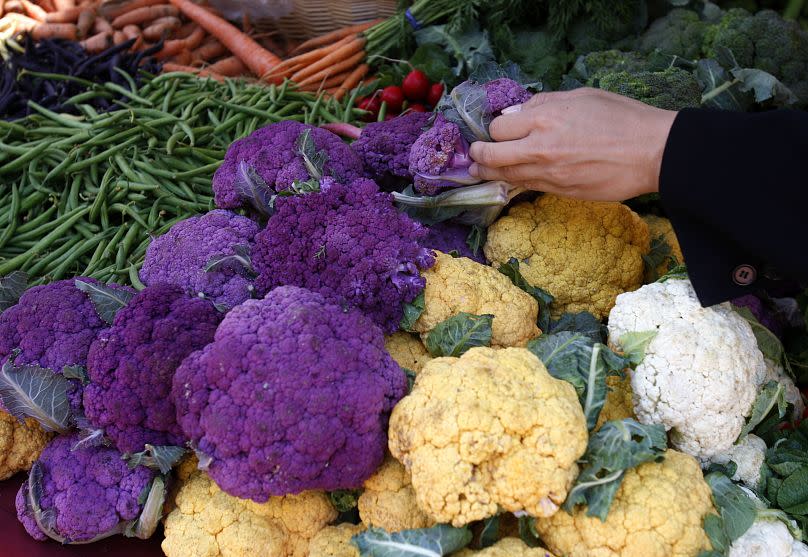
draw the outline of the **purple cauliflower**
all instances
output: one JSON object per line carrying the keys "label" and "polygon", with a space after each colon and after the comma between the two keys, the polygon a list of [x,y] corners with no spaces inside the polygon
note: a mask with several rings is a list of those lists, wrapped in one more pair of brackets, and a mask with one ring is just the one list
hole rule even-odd
{"label": "purple cauliflower", "polygon": [[422,245],[427,248],[447,253],[454,251],[460,256],[469,258],[482,264],[487,264],[484,256],[481,250],[475,255],[467,241],[471,228],[461,224],[449,222],[441,222],[429,227],[429,233],[422,241]]}
{"label": "purple cauliflower", "polygon": [[321,294],[293,286],[281,286],[271,291],[263,300],[249,300],[228,313],[217,330],[214,342],[189,356],[175,372],[172,395],[177,408],[177,419],[199,454],[211,478],[228,494],[261,502],[273,497],[314,489],[358,488],[379,466],[384,456],[389,412],[406,391],[407,377],[385,350],[382,332],[362,313],[329,303]]}
{"label": "purple cauliflower", "polygon": [[[143,466],[131,469],[116,450],[101,446],[74,448],[80,440],[78,434],[58,436],[45,448],[32,468],[27,481],[23,483],[15,498],[18,518],[32,538],[42,541],[50,538],[63,543],[84,543],[117,534],[125,534],[148,538],[159,518],[162,505],[153,503],[161,498],[162,482],[155,481],[155,472]],[[144,507],[150,516],[145,516]],[[153,526],[143,528],[148,523]]]}
{"label": "purple cauliflower", "polygon": [[395,208],[390,194],[379,192],[375,182],[363,178],[345,186],[326,178],[320,192],[281,198],[277,201],[275,214],[270,218],[266,228],[256,236],[252,262],[258,275],[255,282],[256,290],[262,295],[281,285],[299,286],[321,293],[331,302],[358,308],[364,312],[386,332],[396,331],[403,314],[402,305],[415,299],[425,286],[425,279],[418,273],[435,263],[432,253],[419,244],[427,233],[426,228]]}
{"label": "purple cauliflower", "polygon": [[182,445],[185,440],[176,419],[176,413],[170,395],[174,372],[186,356],[212,342],[217,327],[223,316],[209,301],[188,296],[180,287],[158,283],[148,287],[134,296],[128,304],[116,314],[113,326],[100,332],[90,348],[87,360],[90,383],[85,387],[83,396],[85,415],[91,427],[101,429],[119,451],[129,453],[143,451],[145,445]]}
{"label": "purple cauliflower", "polygon": [[[31,288],[24,292],[16,304],[0,314],[0,365],[13,356],[15,365],[32,364],[60,373],[68,366],[86,366],[87,352],[98,331],[108,326],[98,314],[94,305],[86,293],[76,288],[75,281],[80,280],[87,283],[98,284],[95,279],[79,277],[75,279],[63,280]],[[68,393],[72,410],[77,411],[81,404],[81,382],[71,378]],[[122,286],[108,285],[115,289],[132,290]]]}
{"label": "purple cauliflower", "polygon": [[499,78],[484,84],[489,112],[492,114],[500,113],[503,109],[514,105],[524,103],[532,97],[531,93],[516,81],[508,78]]}
{"label": "purple cauliflower", "polygon": [[783,320],[773,311],[764,306],[763,302],[759,297],[752,294],[748,294],[731,300],[732,305],[739,307],[747,308],[758,321],[778,337],[782,338],[785,327]]}
{"label": "purple cauliflower", "polygon": [[426,195],[433,195],[443,188],[480,182],[468,174],[468,169],[473,162],[468,152],[470,144],[463,138],[459,126],[446,120],[441,114],[435,118],[433,126],[418,137],[412,145],[409,156],[409,172],[415,177],[414,184],[416,190]]}
{"label": "purple cauliflower", "polygon": [[260,227],[250,219],[225,210],[214,210],[205,214],[192,217],[177,223],[165,234],[152,240],[148,248],[140,274],[140,280],[147,285],[162,283],[177,285],[193,296],[202,296],[214,302],[217,306],[229,309],[250,298],[253,290],[250,255],[254,237]]}
{"label": "purple cauliflower", "polygon": [[409,162],[410,148],[428,126],[433,113],[410,112],[387,121],[370,123],[362,129],[361,135],[351,146],[356,153],[362,158],[366,171],[378,180],[391,176],[410,179]]}
{"label": "purple cauliflower", "polygon": [[349,181],[364,175],[362,162],[358,155],[336,135],[329,131],[294,121],[282,121],[259,129],[248,136],[232,143],[227,152],[223,163],[214,174],[213,187],[217,208],[236,208],[246,204],[263,205],[267,200],[256,201],[256,197],[265,197],[271,193],[289,189],[296,180],[302,182],[317,177],[311,175],[300,145],[301,136],[308,130],[314,151],[324,154],[325,160],[321,162],[323,176],[329,176]]}

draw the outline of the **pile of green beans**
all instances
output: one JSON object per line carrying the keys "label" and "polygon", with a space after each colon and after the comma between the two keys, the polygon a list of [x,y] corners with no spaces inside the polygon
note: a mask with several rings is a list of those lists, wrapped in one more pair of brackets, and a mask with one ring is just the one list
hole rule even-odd
{"label": "pile of green beans", "polygon": [[98,114],[87,102],[95,96],[112,94],[102,84],[71,99],[81,116],[58,114],[31,103],[37,113],[16,122],[0,122],[0,277],[16,270],[26,271],[34,284],[80,275],[142,287],[137,275],[151,237],[165,233],[174,223],[213,208],[211,180],[231,143],[270,123],[289,119],[314,124],[356,121],[364,112],[354,108],[354,97],[340,103],[296,90],[286,83],[277,87],[229,80],[221,83],[182,73],[168,73],[143,81],[139,89],[117,91],[126,97],[119,110]]}

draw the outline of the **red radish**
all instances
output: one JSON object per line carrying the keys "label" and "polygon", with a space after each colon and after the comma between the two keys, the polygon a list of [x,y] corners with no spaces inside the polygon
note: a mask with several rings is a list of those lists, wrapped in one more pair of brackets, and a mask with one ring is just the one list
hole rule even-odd
{"label": "red radish", "polygon": [[401,88],[406,98],[411,101],[422,101],[426,99],[430,89],[430,83],[428,78],[425,73],[416,69],[412,69],[405,77],[402,82]]}
{"label": "red radish", "polygon": [[436,106],[439,102],[442,96],[444,91],[444,87],[442,83],[435,83],[430,86],[427,97],[427,103],[431,106]]}
{"label": "red radish", "polygon": [[401,111],[404,100],[404,94],[400,86],[391,85],[383,88],[380,97],[381,102],[386,102],[387,104],[388,111],[394,113],[398,113]]}
{"label": "red radish", "polygon": [[386,113],[384,120],[387,121],[391,120],[397,117],[397,115],[395,114]]}
{"label": "red radish", "polygon": [[427,108],[422,104],[418,103],[416,103],[409,105],[408,109],[412,112],[427,112]]}
{"label": "red radish", "polygon": [[779,430],[781,431],[785,430],[789,430],[793,429],[793,425],[789,422],[784,422],[777,425],[778,429]]}
{"label": "red radish", "polygon": [[381,101],[379,96],[374,95],[374,96],[365,98],[360,101],[357,106],[363,110],[369,111],[370,114],[364,115],[363,120],[368,121],[375,121],[381,108]]}

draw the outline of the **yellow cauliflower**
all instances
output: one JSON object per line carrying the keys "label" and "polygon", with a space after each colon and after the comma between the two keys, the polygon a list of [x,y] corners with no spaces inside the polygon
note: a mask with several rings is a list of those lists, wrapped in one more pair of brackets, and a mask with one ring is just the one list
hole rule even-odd
{"label": "yellow cauliflower", "polygon": [[389,455],[378,470],[364,482],[364,491],[358,500],[358,508],[361,520],[366,526],[382,528],[389,532],[396,532],[401,530],[431,527],[434,523],[418,506],[411,482],[410,474],[402,464]]}
{"label": "yellow cauliflower", "polygon": [[0,410],[0,480],[4,480],[19,472],[28,470],[44,448],[53,435],[45,432],[35,420],[30,418],[23,423],[16,418],[4,411]]}
{"label": "yellow cauliflower", "polygon": [[607,393],[606,401],[601,410],[596,427],[598,430],[606,421],[617,420],[621,420],[627,418],[636,418],[633,407],[631,386],[629,374],[627,372],[624,377],[612,376],[607,377],[606,382],[610,390]]}
{"label": "yellow cauliflower", "polygon": [[617,491],[606,521],[602,523],[599,518],[586,516],[586,507],[579,507],[572,516],[565,512],[559,512],[548,518],[537,518],[536,523],[537,531],[550,550],[567,557],[695,557],[703,550],[710,549],[710,544],[702,526],[704,516],[715,511],[712,502],[710,489],[703,478],[700,466],[694,457],[668,449],[663,462],[649,462],[627,471],[623,482]]}
{"label": "yellow cauliflower", "polygon": [[395,361],[402,367],[418,373],[423,367],[431,358],[424,344],[415,336],[406,332],[397,332],[393,334],[385,337],[385,348]]}
{"label": "yellow cauliflower", "polygon": [[459,526],[494,515],[500,510],[512,512],[524,511],[534,516],[546,516],[556,512],[578,472],[576,461],[585,451],[588,437],[584,415],[574,388],[569,383],[551,377],[540,360],[525,348],[498,349],[471,348],[460,358],[438,358],[431,360],[417,376],[411,394],[402,399],[392,412],[389,429],[389,447],[393,455],[410,471],[418,505],[435,521]]}
{"label": "yellow cauliflower", "polygon": [[464,549],[453,554],[452,557],[471,557],[475,556],[484,557],[552,557],[554,556],[545,549],[540,547],[531,548],[519,539],[514,537],[506,537],[489,547],[481,550]]}
{"label": "yellow cauliflower", "polygon": [[276,557],[305,557],[308,553],[309,540],[321,529],[336,518],[337,513],[323,492],[309,492],[283,497],[272,497],[264,504],[234,497],[222,492],[204,472],[194,472],[180,487],[175,498],[175,507],[165,519],[165,538],[161,546],[166,557],[255,557],[256,548],[261,548],[261,554]]}
{"label": "yellow cauliflower", "polygon": [[589,311],[599,318],[605,317],[613,306],[617,295],[625,291],[634,290],[642,285],[644,273],[643,255],[649,252],[650,244],[648,227],[643,220],[626,206],[619,203],[583,201],[549,195],[544,195],[531,202],[519,203],[511,208],[507,216],[501,217],[489,227],[484,252],[487,258],[495,267],[513,257],[521,261],[520,270],[528,283],[546,290],[555,297],[551,315],[556,318],[563,313]]}
{"label": "yellow cauliflower", "polygon": [[363,525],[355,525],[348,523],[342,523],[335,526],[328,526],[319,531],[311,540],[309,547],[309,552],[308,557],[359,557],[360,555],[358,548],[350,543],[351,538],[365,529]]}
{"label": "yellow cauliflower", "polygon": [[463,312],[479,315],[494,314],[491,345],[495,347],[523,346],[532,338],[541,333],[536,324],[538,313],[538,304],[535,299],[512,283],[509,278],[495,269],[466,258],[456,258],[436,251],[436,263],[432,268],[422,273],[426,280],[425,295],[425,309],[414,325],[414,329],[424,339],[434,327],[448,318]]}
{"label": "yellow cauliflower", "polygon": [[[642,217],[648,226],[651,240],[662,236],[671,248],[671,254],[677,261],[680,265],[684,260],[680,245],[676,236],[671,222],[666,218],[653,215],[645,215]],[[661,274],[667,273],[667,263],[657,271]]]}

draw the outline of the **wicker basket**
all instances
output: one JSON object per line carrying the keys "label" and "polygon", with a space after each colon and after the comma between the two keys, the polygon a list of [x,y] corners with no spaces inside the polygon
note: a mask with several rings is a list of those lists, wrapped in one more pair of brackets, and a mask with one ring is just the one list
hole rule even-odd
{"label": "wicker basket", "polygon": [[294,8],[290,14],[276,21],[265,21],[257,22],[257,26],[277,29],[282,35],[288,39],[300,41],[323,34],[342,27],[378,18],[389,17],[395,13],[396,0],[294,0]]}

